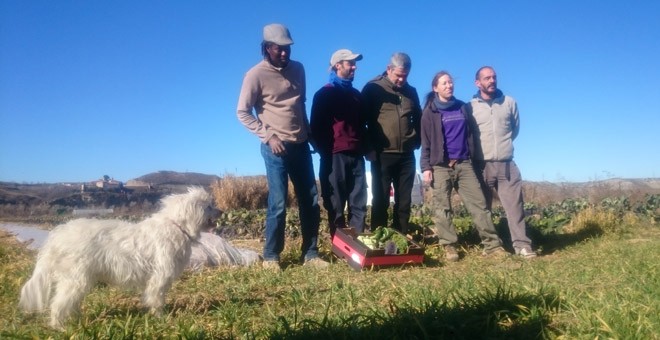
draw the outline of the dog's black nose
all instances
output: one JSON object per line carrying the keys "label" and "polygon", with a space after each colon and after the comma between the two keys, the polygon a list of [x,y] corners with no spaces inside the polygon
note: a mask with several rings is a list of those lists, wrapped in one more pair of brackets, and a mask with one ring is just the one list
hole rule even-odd
{"label": "dog's black nose", "polygon": [[222,214],[223,212],[221,210],[214,207],[212,207],[212,214],[215,219],[219,218]]}
{"label": "dog's black nose", "polygon": [[217,219],[222,215],[222,211],[211,204],[205,209],[205,214],[208,218],[213,220]]}

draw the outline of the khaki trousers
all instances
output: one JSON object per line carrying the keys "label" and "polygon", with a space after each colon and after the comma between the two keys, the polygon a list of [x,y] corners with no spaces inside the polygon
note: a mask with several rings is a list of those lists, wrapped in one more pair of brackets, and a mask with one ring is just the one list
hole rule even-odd
{"label": "khaki trousers", "polygon": [[433,166],[433,180],[430,186],[431,194],[430,204],[433,212],[432,217],[440,244],[444,245],[456,243],[458,239],[455,227],[452,222],[453,214],[451,202],[452,190],[456,189],[466,208],[471,215],[476,228],[486,251],[501,246],[501,242],[494,227],[490,211],[487,207],[485,198],[474,170],[469,160],[455,164],[453,168],[438,166]]}

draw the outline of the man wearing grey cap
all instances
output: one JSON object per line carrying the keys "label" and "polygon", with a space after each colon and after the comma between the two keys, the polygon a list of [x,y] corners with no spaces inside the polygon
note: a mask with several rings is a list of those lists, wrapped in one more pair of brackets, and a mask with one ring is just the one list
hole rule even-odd
{"label": "man wearing grey cap", "polygon": [[265,163],[269,191],[267,213],[265,227],[265,242],[263,250],[264,268],[276,271],[282,270],[279,263],[285,240],[286,200],[288,193],[288,178],[293,183],[299,209],[302,239],[301,257],[305,265],[321,268],[329,265],[318,257],[318,237],[320,210],[311,154],[308,142],[310,134],[310,130],[305,107],[305,74],[303,64],[289,59],[293,41],[287,28],[280,24],[265,25],[263,31],[262,52],[264,59],[248,71],[244,78],[237,106],[237,115],[240,122],[261,140],[261,153]]}
{"label": "man wearing grey cap", "polygon": [[[356,68],[356,62],[362,59],[362,55],[354,53],[346,48],[335,51],[330,60],[330,71],[329,82],[316,92],[313,101],[310,121],[313,138],[320,156],[320,167],[319,176],[324,206],[328,214],[328,219],[331,236],[335,234],[337,228],[351,227],[361,234],[364,230],[367,198],[367,188],[364,156],[367,151],[366,139],[366,120],[364,114],[361,93],[352,86]],[[348,202],[348,222],[344,214],[344,208]]]}

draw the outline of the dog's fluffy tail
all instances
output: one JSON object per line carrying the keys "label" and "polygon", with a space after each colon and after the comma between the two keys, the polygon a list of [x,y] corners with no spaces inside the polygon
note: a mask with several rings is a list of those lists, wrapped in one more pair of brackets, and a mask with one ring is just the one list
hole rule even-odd
{"label": "dog's fluffy tail", "polygon": [[42,261],[38,261],[35,268],[32,276],[24,285],[21,290],[20,302],[19,303],[20,308],[27,312],[44,310],[48,303],[50,297],[51,285],[51,278],[47,266],[43,265]]}

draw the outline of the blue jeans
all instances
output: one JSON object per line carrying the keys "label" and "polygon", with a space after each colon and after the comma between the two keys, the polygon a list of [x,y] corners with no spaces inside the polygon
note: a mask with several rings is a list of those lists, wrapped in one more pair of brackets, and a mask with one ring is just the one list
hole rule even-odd
{"label": "blue jeans", "polygon": [[301,227],[302,241],[301,253],[304,260],[308,260],[318,256],[318,236],[320,217],[320,209],[318,203],[318,195],[311,154],[308,143],[285,143],[286,156],[275,156],[268,144],[261,144],[261,153],[265,162],[269,193],[265,230],[265,241],[262,258],[266,261],[279,261],[281,252],[283,251],[285,240],[286,202],[288,194],[288,178],[293,184],[298,204]]}

